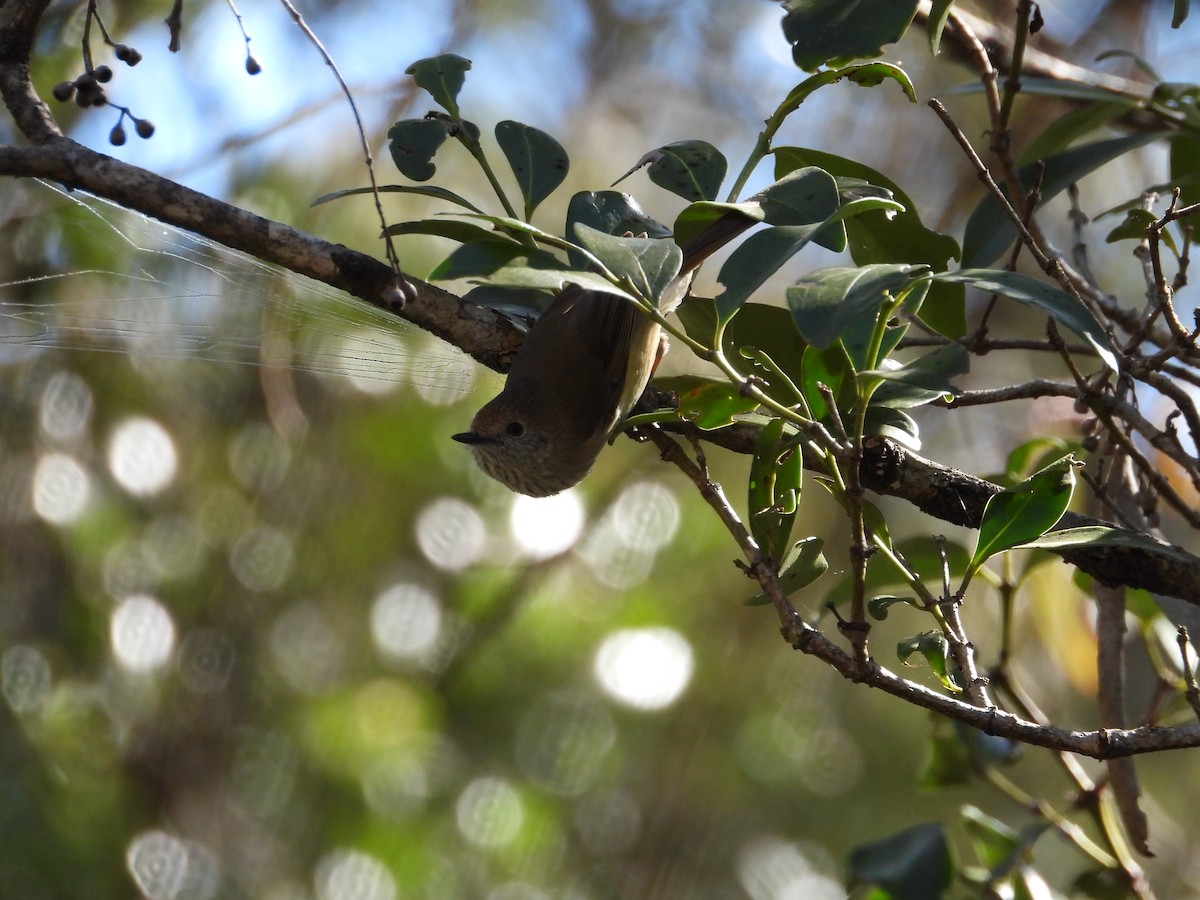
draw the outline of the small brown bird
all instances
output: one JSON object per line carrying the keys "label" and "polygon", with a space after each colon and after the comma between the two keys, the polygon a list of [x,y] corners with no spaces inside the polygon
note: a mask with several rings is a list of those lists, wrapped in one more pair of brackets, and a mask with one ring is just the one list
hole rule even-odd
{"label": "small brown bird", "polygon": [[[564,288],[528,332],[514,360],[503,390],[475,414],[470,430],[452,437],[470,446],[479,468],[514,491],[536,497],[554,495],[580,482],[589,471],[606,442],[642,394],[661,356],[659,325],[628,299],[572,284]],[[683,246],[682,270],[665,293],[664,313],[669,313],[681,301],[695,269],[715,251],[756,222],[732,212],[719,219]]]}

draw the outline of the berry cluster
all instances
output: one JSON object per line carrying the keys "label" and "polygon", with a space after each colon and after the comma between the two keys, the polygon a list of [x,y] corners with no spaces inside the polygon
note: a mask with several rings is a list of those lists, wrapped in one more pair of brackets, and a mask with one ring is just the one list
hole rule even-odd
{"label": "berry cluster", "polygon": [[[136,134],[145,140],[154,134],[154,125],[147,119],[141,119],[133,115],[128,108],[111,103],[103,86],[113,78],[113,70],[107,65],[91,66],[91,55],[85,46],[85,71],[73,81],[62,81],[53,88],[53,96],[60,102],[67,102],[73,98],[78,106],[82,108],[110,106],[120,111],[120,118],[109,134],[110,143],[115,146],[123,145],[128,138],[123,122],[127,117],[133,122]],[[112,47],[116,58],[131,67],[137,65],[143,58],[141,53],[135,48],[123,43],[113,43]]]}

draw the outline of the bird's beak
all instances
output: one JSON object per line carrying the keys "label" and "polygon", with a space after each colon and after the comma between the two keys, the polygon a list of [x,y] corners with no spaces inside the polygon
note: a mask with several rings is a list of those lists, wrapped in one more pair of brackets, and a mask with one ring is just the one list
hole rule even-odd
{"label": "bird's beak", "polygon": [[452,439],[459,442],[470,445],[489,443],[491,439],[472,431],[453,434]]}

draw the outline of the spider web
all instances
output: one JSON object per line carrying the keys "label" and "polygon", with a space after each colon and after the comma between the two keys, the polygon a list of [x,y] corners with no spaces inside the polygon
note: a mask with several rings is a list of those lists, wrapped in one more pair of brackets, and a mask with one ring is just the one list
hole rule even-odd
{"label": "spider web", "polygon": [[[474,368],[469,358],[409,325],[340,291],[91,196],[42,184],[29,186],[7,209],[0,231],[19,277],[0,282],[0,365],[18,363],[51,349],[106,351],[136,356],[183,358],[258,366],[287,366],[295,370],[343,376],[350,379],[409,384],[458,393],[468,389]],[[95,267],[79,263],[80,258],[104,261]]]}

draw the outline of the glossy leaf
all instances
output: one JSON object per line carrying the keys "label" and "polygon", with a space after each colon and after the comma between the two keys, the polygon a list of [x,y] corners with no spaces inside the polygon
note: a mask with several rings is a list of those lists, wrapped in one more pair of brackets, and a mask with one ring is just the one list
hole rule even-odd
{"label": "glossy leaf", "polygon": [[1101,546],[1118,547],[1150,552],[1191,565],[1196,563],[1196,557],[1178,547],[1159,541],[1148,535],[1105,526],[1085,526],[1049,532],[1021,544],[1021,548],[1039,548],[1059,552],[1076,548]]}
{"label": "glossy leaf", "polygon": [[540,130],[516,121],[504,120],[495,125],[495,136],[515,176],[524,201],[525,218],[531,218],[536,207],[563,182],[569,171],[569,157],[562,145],[550,135]]}
{"label": "glossy leaf", "polygon": [[760,430],[755,452],[751,462],[748,483],[748,513],[751,532],[763,552],[777,559],[781,558],[788,546],[802,483],[802,455],[798,447],[791,443],[782,419],[774,419]]}
{"label": "glossy leaf", "polygon": [[575,233],[579,243],[594,255],[615,275],[629,279],[635,289],[647,298],[658,300],[679,272],[682,261],[682,251],[673,241],[638,237],[619,237],[602,232],[581,223],[576,226]]}
{"label": "glossy leaf", "polygon": [[[578,240],[576,229],[578,225],[586,225],[606,234],[617,235],[629,234],[660,238],[671,236],[671,230],[648,215],[631,195],[622,192],[609,190],[579,192],[573,195],[568,206],[566,234],[574,240]],[[573,266],[583,269],[587,264],[586,258],[576,250],[570,249],[567,254]]]}
{"label": "glossy leaf", "polygon": [[[1044,169],[1040,183],[1042,202],[1047,202],[1072,184],[1109,162],[1137,148],[1163,137],[1166,132],[1149,132],[1104,140],[1072,148],[1044,159]],[[1000,257],[1016,238],[1016,230],[1007,213],[989,193],[976,207],[969,218],[964,234],[962,263],[964,268],[986,266]],[[1020,169],[1018,173],[1025,190],[1034,184],[1035,164],[1030,164]]]}
{"label": "glossy leaf", "polygon": [[1181,186],[1181,204],[1190,205],[1200,201],[1200,135],[1180,132],[1171,142],[1169,159],[1170,177],[1173,186]]}
{"label": "glossy leaf", "polygon": [[1022,848],[1020,836],[1017,832],[998,820],[984,813],[976,807],[967,804],[961,811],[965,831],[971,841],[979,861],[990,870],[994,870],[1010,860],[1012,856]]}
{"label": "glossy leaf", "polygon": [[716,198],[727,171],[727,163],[724,156],[710,143],[700,140],[688,140],[671,143],[658,148],[644,155],[618,182],[644,166],[649,166],[647,174],[653,183],[689,201],[711,201]]}
{"label": "glossy leaf", "polygon": [[922,445],[918,423],[902,409],[873,405],[868,408],[864,421],[864,434],[889,438],[914,451],[919,451]]}
{"label": "glossy leaf", "polygon": [[1061,458],[1071,450],[1068,444],[1060,438],[1052,437],[1035,437],[1024,442],[1011,450],[1006,458],[1004,474],[992,479],[1005,486],[1017,483],[1048,463]]}
{"label": "glossy leaf", "polygon": [[[405,193],[425,196],[446,201],[466,209],[472,212],[482,214],[482,210],[458,194],[440,187],[424,185],[383,185],[379,187],[379,193]],[[370,195],[374,191],[369,187],[362,187],[335,191],[322,195],[312,202],[310,206],[315,206],[345,197],[357,195]]]}
{"label": "glossy leaf", "polygon": [[1065,150],[1076,140],[1097,129],[1129,109],[1128,104],[1108,101],[1087,103],[1053,120],[1023,151],[1018,161],[1019,165],[1029,164]]}
{"label": "glossy leaf", "polygon": [[445,123],[437,119],[410,119],[396,122],[388,131],[389,150],[393,160],[401,174],[415,181],[426,181],[433,177],[437,169],[432,160],[448,135]]}
{"label": "glossy leaf", "polygon": [[849,874],[854,882],[875,885],[884,890],[892,900],[938,900],[951,885],[954,867],[950,848],[942,824],[928,823],[913,826],[886,838],[858,846],[848,855]]}
{"label": "glossy leaf", "polygon": [[946,395],[956,395],[962,392],[949,381],[954,377],[968,373],[970,366],[970,356],[962,344],[952,343],[931,352],[895,369],[881,369],[859,375],[872,375],[884,379],[885,383],[879,386],[872,396],[871,403],[896,409],[908,409],[926,404]]}
{"label": "glossy leaf", "polygon": [[903,604],[909,606],[916,606],[914,598],[908,596],[883,595],[870,598],[867,602],[867,612],[874,620],[883,621],[887,619],[891,607],[898,604]]}
{"label": "glossy leaf", "polygon": [[497,239],[488,241],[476,241],[458,248],[430,273],[429,280],[486,280],[490,285],[558,291],[573,283],[589,289],[614,294],[638,303],[636,298],[595,273],[568,268],[554,254],[509,240]]}
{"label": "glossy leaf", "polygon": [[932,55],[936,56],[939,52],[941,38],[953,4],[955,0],[933,0],[926,22],[927,36]]}
{"label": "glossy leaf", "polygon": [[706,201],[691,203],[681,211],[674,223],[674,236],[677,243],[682,244],[697,236],[724,216],[730,213],[743,215],[747,220],[748,227],[754,223],[764,221],[765,213],[760,202],[753,199],[740,203],[730,203]]}
{"label": "glossy leaf", "polygon": [[[789,596],[813,583],[828,570],[828,562],[822,553],[823,541],[815,536],[794,543],[781,564],[778,579],[781,589],[785,596]],[[760,592],[745,602],[746,606],[768,605],[771,601],[764,592]]]}
{"label": "glossy leaf", "polygon": [[925,274],[927,267],[902,264],[877,264],[861,267],[834,267],[819,269],[805,275],[786,291],[787,302],[798,330],[809,343],[818,348],[828,347],[837,339],[851,322],[861,316],[872,314],[882,301],[884,293],[896,294],[916,278]]}
{"label": "glossy leaf", "polygon": [[1044,468],[1019,484],[993,495],[986,504],[980,525],[977,543],[963,586],[987,559],[1001,552],[1032,542],[1053,528],[1069,506],[1075,482],[1074,470],[1077,464],[1072,456],[1067,456]]}
{"label": "glossy leaf", "polygon": [[814,420],[824,420],[830,413],[827,400],[820,389],[822,385],[829,389],[839,406],[854,402],[854,367],[845,350],[839,343],[826,348],[820,348],[810,345],[804,351],[800,385]]}
{"label": "glossy leaf", "polygon": [[1020,273],[1003,270],[964,269],[954,273],[940,273],[933,276],[935,280],[969,284],[981,290],[1011,299],[1041,310],[1089,342],[1106,365],[1116,372],[1117,362],[1109,335],[1083,303],[1057,286]]}
{"label": "glossy leaf", "polygon": [[843,204],[818,225],[781,226],[755,233],[735,249],[722,267],[717,280],[727,288],[716,299],[718,315],[723,322],[732,317],[739,307],[786,262],[810,242],[814,241],[831,226],[867,211],[899,207],[894,201],[881,198],[864,198]]}
{"label": "glossy leaf", "polygon": [[415,62],[406,69],[406,74],[411,75],[417,85],[428,92],[438,104],[444,108],[451,116],[458,117],[457,97],[465,81],[465,74],[471,67],[471,61],[454,54],[443,54],[439,56],[424,58]]}
{"label": "glossy leaf", "polygon": [[656,387],[676,393],[679,399],[679,415],[691,421],[704,431],[724,427],[736,421],[739,416],[757,409],[758,403],[742,394],[738,386],[724,380],[692,375],[685,375],[655,379]]}
{"label": "glossy leaf", "polygon": [[447,238],[462,244],[478,241],[483,242],[503,240],[494,230],[483,227],[477,224],[459,219],[438,217],[433,219],[425,219],[399,223],[388,226],[387,233],[394,236],[410,234],[423,234]]}
{"label": "glossy leaf", "polygon": [[961,692],[961,687],[956,683],[950,670],[949,647],[947,640],[941,632],[931,630],[900,640],[897,645],[897,654],[900,662],[907,665],[912,655],[920,654],[946,689],[952,692]]}
{"label": "glossy leaf", "polygon": [[810,71],[836,60],[845,60],[880,55],[884,46],[899,40],[910,24],[918,6],[917,0],[792,0],[788,5],[782,25],[785,37],[792,46],[793,60],[799,68]]}
{"label": "glossy leaf", "polygon": [[[888,191],[904,209],[871,211],[847,220],[845,224],[851,258],[859,265],[878,263],[925,263],[936,271],[943,271],[960,256],[959,246],[953,238],[927,228],[922,222],[914,203],[901,188],[881,173],[858,162],[813,149],[790,146],[773,149],[776,177],[780,177],[800,166],[818,166],[839,179],[855,179]],[[965,293],[961,286],[941,283],[933,285],[920,318],[940,333],[953,339],[966,334]]]}

